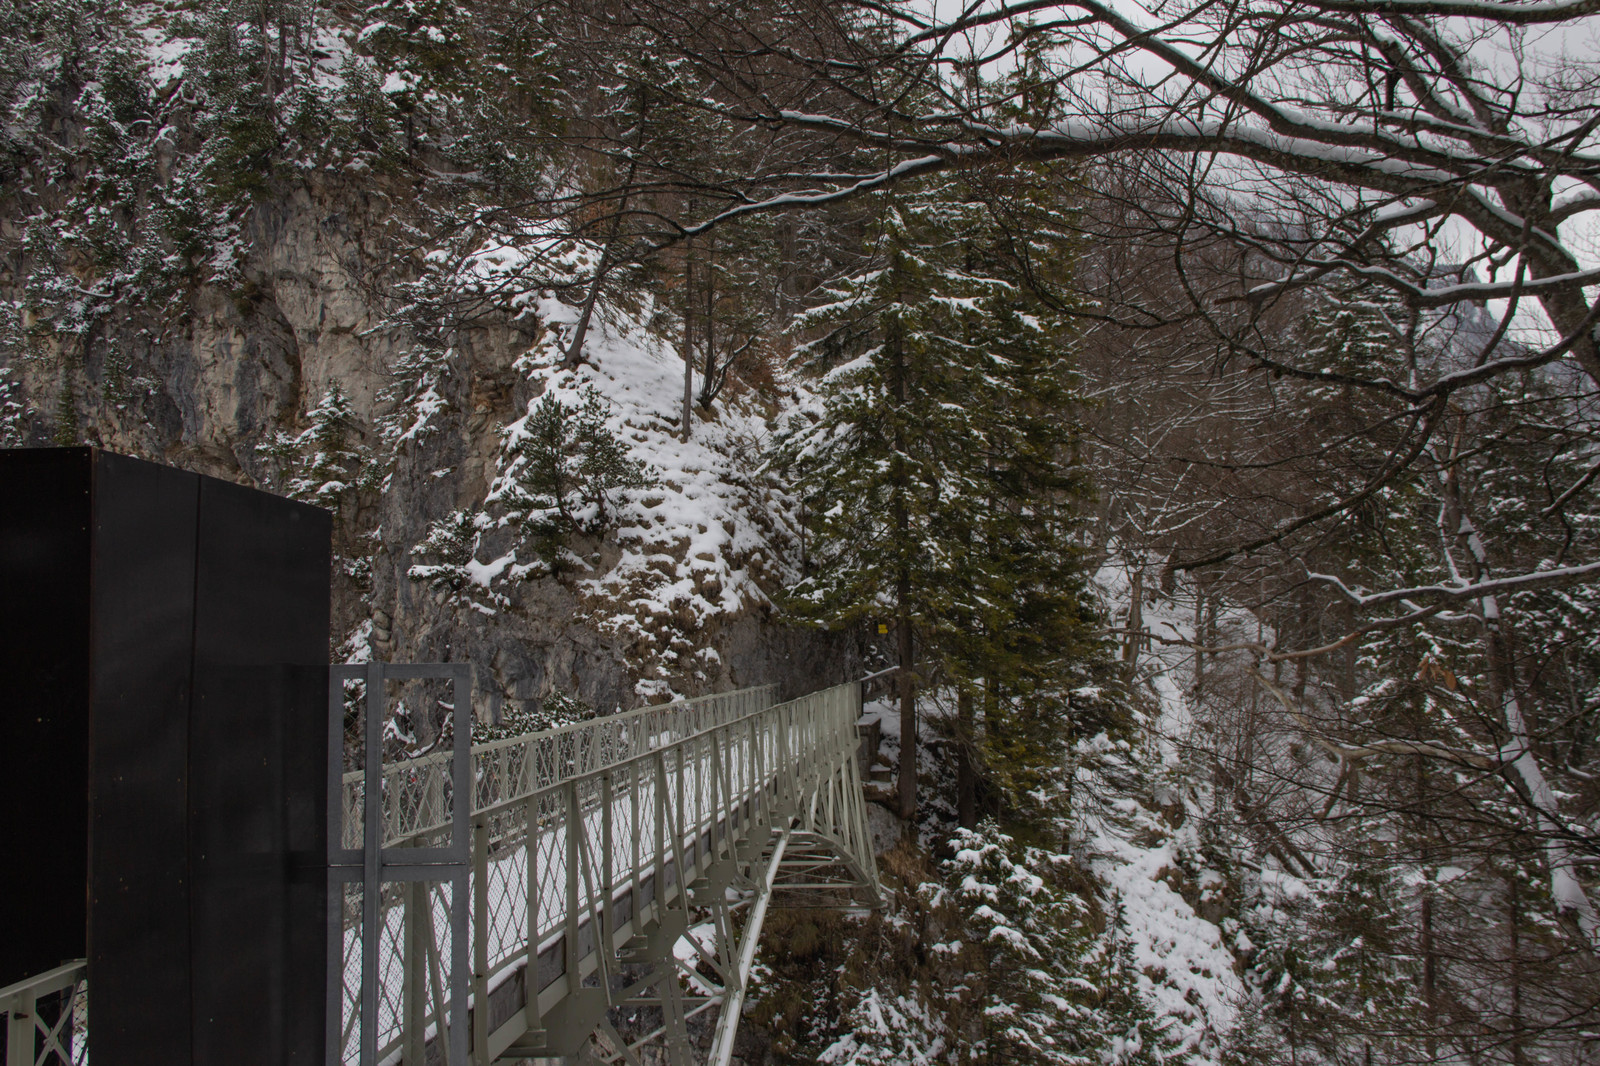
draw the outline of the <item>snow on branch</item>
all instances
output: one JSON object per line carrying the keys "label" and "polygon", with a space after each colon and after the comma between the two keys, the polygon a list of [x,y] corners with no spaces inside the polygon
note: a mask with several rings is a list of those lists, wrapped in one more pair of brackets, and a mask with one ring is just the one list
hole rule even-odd
{"label": "snow on branch", "polygon": [[1367,607],[1428,597],[1457,601],[1479,598],[1504,593],[1564,584],[1600,574],[1600,560],[1575,566],[1562,567],[1499,578],[1458,584],[1436,584],[1365,594],[1355,591],[1336,575],[1308,572],[1309,579],[1331,585],[1356,606]]}
{"label": "snow on branch", "polygon": [[1309,0],[1309,5],[1328,11],[1367,15],[1396,16],[1411,18],[1430,16],[1471,18],[1516,25],[1526,25],[1570,21],[1600,12],[1600,0],[1559,0],[1555,2],[1505,3],[1488,0]]}

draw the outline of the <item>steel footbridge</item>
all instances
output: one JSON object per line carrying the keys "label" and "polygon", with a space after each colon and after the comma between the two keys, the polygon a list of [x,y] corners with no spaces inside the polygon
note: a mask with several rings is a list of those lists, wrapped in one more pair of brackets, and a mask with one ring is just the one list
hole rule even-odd
{"label": "steel footbridge", "polygon": [[[330,901],[329,1020],[327,1063],[483,1064],[534,1059],[725,1066],[729,1059],[768,905],[871,907],[879,900],[858,761],[861,686],[851,683],[780,703],[769,686],[636,710],[398,763],[383,764],[379,725],[386,681],[446,677],[455,680],[454,736],[469,736],[469,675],[465,666],[375,664],[332,668],[329,703],[342,708],[348,688],[366,688],[366,771],[330,775]],[[342,747],[342,714],[330,716],[330,750]]]}

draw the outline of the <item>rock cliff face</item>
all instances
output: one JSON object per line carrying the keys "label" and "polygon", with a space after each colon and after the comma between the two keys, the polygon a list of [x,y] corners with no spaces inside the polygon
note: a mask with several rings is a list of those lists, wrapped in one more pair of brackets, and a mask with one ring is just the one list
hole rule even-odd
{"label": "rock cliff face", "polygon": [[[560,375],[529,353],[562,338],[564,306],[547,295],[536,312],[488,309],[468,325],[420,336],[415,322],[398,319],[399,293],[425,269],[422,214],[405,182],[312,173],[253,201],[202,251],[220,269],[196,270],[159,292],[107,279],[115,272],[77,252],[41,252],[36,234],[53,219],[77,218],[92,188],[70,177],[6,196],[0,206],[0,293],[11,316],[0,352],[0,401],[11,399],[10,443],[83,442],[314,500],[336,511],[335,656],[470,661],[478,668],[476,711],[487,719],[505,705],[562,690],[601,709],[772,681],[792,694],[854,675],[860,657],[854,642],[786,626],[767,599],[793,567],[785,524],[761,519],[770,499],[752,488],[761,420],[753,411],[725,413],[743,432],[710,436],[694,475],[709,485],[705,498],[733,495],[729,480],[741,483],[743,518],[711,515],[677,530],[678,512],[634,515],[653,547],[633,549],[633,573],[624,529],[578,546],[585,565],[542,576],[538,568],[494,574],[463,592],[409,576],[431,525],[454,512],[483,515],[507,460],[506,431]],[[657,443],[672,438],[673,394],[628,397],[682,374],[676,355],[652,339],[648,313],[595,335],[614,351],[655,345],[650,360],[637,355],[589,375],[611,387],[614,423],[648,466]],[[472,565],[493,572],[488,555],[517,551],[514,534],[488,527],[473,547]],[[720,523],[739,527],[708,551],[690,543]],[[123,285],[75,311],[71,289]],[[661,495],[681,489],[672,460]],[[743,584],[737,595],[721,587],[731,573]],[[339,457],[320,428],[337,430]],[[745,454],[725,454],[736,437]]]}

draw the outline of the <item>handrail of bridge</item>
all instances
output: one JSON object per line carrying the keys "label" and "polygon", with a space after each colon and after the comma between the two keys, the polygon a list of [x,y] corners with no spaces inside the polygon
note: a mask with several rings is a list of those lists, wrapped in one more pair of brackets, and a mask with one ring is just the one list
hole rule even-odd
{"label": "handrail of bridge", "polygon": [[[82,1044],[71,1039],[82,1020],[75,1017],[76,1001],[86,982],[87,961],[79,959],[0,989],[0,1013],[7,1014],[5,1066],[36,1066],[54,1063],[80,1063],[86,1061],[86,1052]],[[56,996],[59,1008],[54,1019],[41,1017],[39,1002]]]}
{"label": "handrail of bridge", "polygon": [[[556,785],[572,776],[584,776],[666,744],[672,744],[745,717],[774,704],[777,686],[767,685],[656,705],[565,724],[551,729],[472,745],[473,811]],[[401,846],[448,825],[452,800],[450,753],[445,751],[388,764],[384,769],[382,847]],[[363,840],[364,774],[358,769],[342,775],[343,847],[359,848]]]}

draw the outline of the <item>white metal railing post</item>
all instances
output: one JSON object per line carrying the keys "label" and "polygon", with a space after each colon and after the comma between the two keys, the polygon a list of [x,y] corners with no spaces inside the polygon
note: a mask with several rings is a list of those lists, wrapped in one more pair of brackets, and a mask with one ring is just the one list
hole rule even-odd
{"label": "white metal railing post", "polygon": [[608,772],[601,775],[602,843],[602,859],[601,880],[603,919],[601,931],[602,935],[598,942],[602,948],[608,950],[617,925],[615,899],[614,810],[613,775]]}
{"label": "white metal railing post", "polygon": [[576,994],[581,987],[581,973],[579,963],[579,918],[578,877],[580,820],[581,816],[576,777],[566,785],[567,800],[565,824],[566,862],[565,967],[569,994]]}
{"label": "white metal railing post", "polygon": [[540,935],[539,914],[540,900],[537,859],[539,842],[538,806],[540,801],[538,795],[530,795],[525,802],[526,820],[525,841],[526,861],[525,908],[525,965],[526,1015],[530,1029],[538,1029],[541,1025],[539,998],[542,986],[539,980],[538,949]]}
{"label": "white metal railing post", "polygon": [[639,773],[640,762],[636,760],[630,763],[628,775],[630,806],[630,867],[629,874],[632,905],[632,919],[636,929],[642,925],[642,871],[644,860]]}
{"label": "white metal railing post", "polygon": [[360,1008],[360,1066],[377,1066],[379,953],[381,934],[379,929],[381,884],[379,869],[381,861],[382,829],[384,825],[382,765],[382,723],[384,704],[384,675],[382,662],[372,662],[367,669],[364,717],[364,797],[362,943],[362,978]]}
{"label": "white metal railing post", "polygon": [[[436,991],[432,1015],[441,1036],[448,1036],[445,1059],[449,1066],[466,1066],[469,1033],[466,1025],[469,971],[471,851],[469,820],[474,797],[470,715],[471,668],[466,664],[338,664],[329,669],[329,783],[328,846],[328,891],[338,904],[329,908],[327,1062],[343,1064],[352,1040],[361,1066],[370,1066],[415,1042],[413,1031],[431,1015],[417,1009],[423,997],[415,954],[419,923],[430,969],[440,962],[427,891],[408,891],[414,883],[449,882],[451,892],[449,1006],[444,1008],[438,973],[428,972]],[[453,749],[448,755],[385,768],[381,756],[387,679],[453,679]],[[364,682],[363,768],[351,775],[342,774],[343,686],[346,681]],[[346,886],[360,881],[358,989],[346,989],[346,934],[342,920]],[[361,811],[360,848],[347,847],[346,816]],[[425,826],[433,836],[447,826],[448,838],[441,847],[414,830],[422,823],[443,821],[441,826]],[[392,882],[406,886],[385,903],[384,887]],[[384,976],[397,972],[400,988],[384,988]],[[390,933],[389,917],[397,917],[401,928]],[[354,1001],[348,1018],[344,1015],[347,997]],[[448,805],[444,774],[448,768]]]}
{"label": "white metal railing post", "polygon": [[[31,1066],[57,1058],[71,1064],[76,992],[86,983],[87,960],[76,960],[0,989],[0,1011],[7,1013],[4,1065],[9,1066]],[[53,1022],[40,1017],[40,1002],[52,996],[58,996],[59,1009]]]}
{"label": "white metal railing post", "polygon": [[7,1010],[8,1017],[6,1066],[34,1066],[35,1059],[37,998],[31,994],[18,993],[12,997]]}
{"label": "white metal railing post", "polygon": [[427,1008],[427,945],[423,938],[425,930],[431,936],[422,912],[428,904],[426,884],[422,882],[408,882],[403,887],[403,904],[404,970],[402,1000],[404,1050],[404,1060],[408,1062],[422,1062],[424,1057]]}
{"label": "white metal railing post", "polygon": [[[472,1060],[475,1066],[489,1066],[488,1048],[489,1016],[488,993],[489,989],[488,956],[489,923],[488,900],[488,857],[490,830],[488,819],[480,814],[474,816],[472,826],[473,928],[473,961],[472,984],[474,1006],[472,1010]],[[459,1016],[454,1020],[458,1026],[462,1020]]]}

